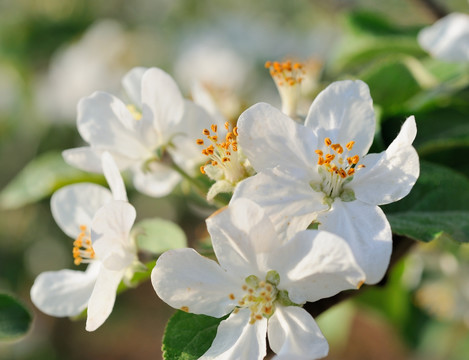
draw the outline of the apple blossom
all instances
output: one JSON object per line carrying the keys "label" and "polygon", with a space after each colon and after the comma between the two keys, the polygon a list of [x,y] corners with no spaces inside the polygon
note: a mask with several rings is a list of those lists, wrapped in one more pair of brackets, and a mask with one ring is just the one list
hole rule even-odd
{"label": "apple blossom", "polygon": [[78,107],[77,127],[82,137],[90,145],[64,151],[63,156],[68,163],[83,170],[97,172],[101,172],[100,155],[105,150],[112,154],[120,170],[130,169],[133,175],[133,181],[136,188],[147,195],[158,197],[168,195],[181,179],[181,175],[172,167],[173,163],[187,173],[193,175],[197,167],[203,160],[203,156],[198,150],[192,136],[210,125],[210,116],[199,106],[183,98],[177,85],[167,73],[157,68],[133,68],[123,79],[123,85],[130,100],[127,105],[115,96],[104,92],[97,92],[80,100]]}
{"label": "apple blossom", "polygon": [[292,236],[297,229],[305,229],[313,222],[318,223],[318,228],[338,234],[348,242],[367,276],[366,283],[375,283],[381,279],[388,265],[392,248],[392,236],[390,226],[383,211],[377,206],[397,201],[409,193],[419,174],[419,160],[412,143],[416,135],[416,126],[413,116],[407,119],[397,137],[386,150],[379,154],[366,154],[374,138],[375,120],[371,97],[367,85],[360,81],[341,81],[332,84],[317,96],[310,109],[304,126],[296,123],[277,109],[267,104],[256,104],[242,114],[238,122],[238,142],[258,174],[241,182],[235,190],[233,200],[242,197],[251,199],[265,209],[278,229]]}
{"label": "apple blossom", "polygon": [[262,359],[266,353],[266,332],[272,349],[278,355],[311,359],[327,356],[328,344],[314,320],[301,306],[307,301],[313,301],[334,295],[342,290],[356,288],[363,283],[364,273],[357,264],[350,249],[344,240],[331,233],[314,230],[300,231],[285,243],[278,235],[272,223],[259,206],[246,199],[240,199],[206,221],[218,262],[205,258],[192,249],[180,249],[167,251],[158,259],[151,276],[153,285],[158,296],[171,306],[188,312],[218,317],[230,314],[228,318],[220,323],[216,336],[210,348],[200,359]]}
{"label": "apple blossom", "polygon": [[73,255],[75,266],[84,263],[89,264],[86,271],[67,270],[44,272],[37,277],[31,289],[31,299],[39,309],[49,315],[61,317],[78,315],[88,307],[86,329],[93,332],[105,321],[111,312],[114,304],[117,286],[124,277],[129,278],[138,263],[135,244],[128,234],[135,219],[135,209],[128,203],[124,185],[117,168],[109,153],[102,154],[103,171],[113,193],[102,186],[84,183],[67,186],[54,193],[51,199],[51,207],[53,216],[60,228],[69,236],[76,239],[73,243]]}
{"label": "apple blossom", "polygon": [[418,36],[418,41],[421,47],[428,52],[434,57],[443,61],[456,62],[469,62],[469,15],[461,13],[452,13],[439,20],[432,25],[421,30]]}

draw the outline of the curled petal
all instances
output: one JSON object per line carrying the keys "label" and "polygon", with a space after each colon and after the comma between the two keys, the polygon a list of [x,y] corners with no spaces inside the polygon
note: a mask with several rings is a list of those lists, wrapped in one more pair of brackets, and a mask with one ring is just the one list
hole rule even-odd
{"label": "curled petal", "polygon": [[221,322],[217,330],[217,334],[210,348],[200,359],[203,360],[237,360],[241,359],[258,360],[262,360],[266,354],[266,341],[267,319],[258,320],[253,324],[249,324],[250,313],[250,309],[243,309],[236,313],[232,313],[229,318]]}
{"label": "curled petal", "polygon": [[350,247],[357,262],[366,274],[366,284],[374,284],[381,280],[385,273],[389,264],[392,247],[392,235],[390,226],[383,211],[377,206],[369,205],[358,200],[350,202],[343,202],[336,198],[330,211],[322,213],[318,218],[319,224],[319,230],[326,230],[334,233],[345,239]]}
{"label": "curled petal", "polygon": [[161,299],[174,308],[181,309],[197,314],[202,314],[217,317],[221,317],[232,311],[243,294],[241,278],[233,277],[237,274],[230,275],[225,271],[214,261],[201,256],[192,249],[169,250],[161,255],[157,261],[151,275],[152,284],[157,294]]}
{"label": "curled petal", "polygon": [[418,155],[412,144],[416,134],[416,126],[414,116],[407,118],[398,135],[390,145],[387,150],[379,154],[371,154],[366,156],[361,163],[366,166],[357,171],[353,179],[348,186],[353,190],[356,198],[366,203],[374,205],[382,205],[397,201],[406,196],[411,190],[418,178],[420,169]]}
{"label": "curled petal", "polygon": [[273,351],[277,354],[279,359],[297,360],[316,359],[323,358],[328,354],[329,348],[327,341],[316,323],[309,313],[302,308],[294,306],[284,307],[279,306],[268,322],[268,333],[269,343]]}

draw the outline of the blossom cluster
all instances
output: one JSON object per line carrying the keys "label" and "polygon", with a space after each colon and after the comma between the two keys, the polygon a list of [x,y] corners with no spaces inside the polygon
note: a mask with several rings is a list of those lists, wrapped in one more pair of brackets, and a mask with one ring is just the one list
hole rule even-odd
{"label": "blossom cluster", "polygon": [[57,223],[73,241],[73,257],[76,265],[88,263],[86,271],[66,270],[38,275],[31,292],[33,303],[45,313],[55,316],[76,316],[88,308],[86,329],[91,332],[101,326],[112,311],[119,283],[128,281],[142,266],[138,259],[138,249],[131,231],[137,213],[129,203],[120,171],[129,170],[135,189],[150,196],[159,197],[169,194],[183,178],[194,180],[203,173],[213,182],[206,195],[212,204],[220,193],[233,193],[229,204],[210,216],[206,221],[216,260],[207,258],[188,248],[167,251],[159,257],[151,273],[151,281],[158,296],[172,307],[191,313],[227,318],[220,323],[214,342],[201,359],[263,359],[267,352],[267,335],[270,347],[281,359],[316,359],[328,355],[328,344],[314,320],[302,305],[351,289],[379,282],[387,270],[392,249],[392,235],[389,223],[379,206],[399,200],[408,194],[419,176],[419,158],[412,144],[416,134],[415,117],[409,117],[392,143],[380,154],[368,154],[375,134],[376,120],[369,88],[364,82],[348,80],[332,83],[317,96],[303,121],[296,108],[304,70],[301,64],[269,62],[268,66],[283,100],[282,111],[266,103],[255,104],[243,112],[235,123],[215,112],[208,92],[201,86],[194,87],[193,101],[185,99],[173,79],[158,68],[134,68],[122,79],[127,101],[104,92],[96,92],[78,103],[77,129],[87,146],[64,151],[63,158],[71,165],[87,171],[104,173],[111,190],[92,184],[76,184],[60,189],[51,198],[52,213]]}

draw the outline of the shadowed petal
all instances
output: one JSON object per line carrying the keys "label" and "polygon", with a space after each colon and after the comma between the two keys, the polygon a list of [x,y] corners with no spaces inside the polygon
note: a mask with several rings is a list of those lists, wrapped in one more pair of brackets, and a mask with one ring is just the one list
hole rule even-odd
{"label": "shadowed petal", "polygon": [[293,360],[320,359],[324,357],[328,354],[329,348],[327,341],[316,323],[310,314],[302,308],[294,306],[285,307],[279,306],[268,322],[268,333],[269,343],[273,351],[278,355],[278,359]]}
{"label": "shadowed petal", "polygon": [[187,248],[167,251],[159,257],[152,272],[151,278],[153,286],[158,296],[169,305],[177,309],[181,309],[196,314],[203,314],[215,317],[221,317],[232,311],[243,294],[241,278],[235,278],[236,274],[230,275],[225,271],[214,261],[201,256],[194,250]]}
{"label": "shadowed petal", "polygon": [[217,334],[210,348],[200,359],[203,360],[238,360],[242,359],[257,360],[262,360],[266,354],[266,342],[267,320],[264,318],[252,324],[249,323],[250,312],[249,309],[242,309],[236,314],[232,313],[229,318],[221,322],[217,330]]}

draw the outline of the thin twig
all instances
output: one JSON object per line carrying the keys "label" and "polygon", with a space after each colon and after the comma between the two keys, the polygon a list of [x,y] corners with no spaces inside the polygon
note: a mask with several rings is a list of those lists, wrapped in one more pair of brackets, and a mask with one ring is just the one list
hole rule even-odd
{"label": "thin twig", "polygon": [[442,5],[433,0],[411,0],[414,2],[419,6],[425,9],[427,13],[428,13],[432,16],[433,20],[437,20],[445,16],[449,13],[447,9]]}

